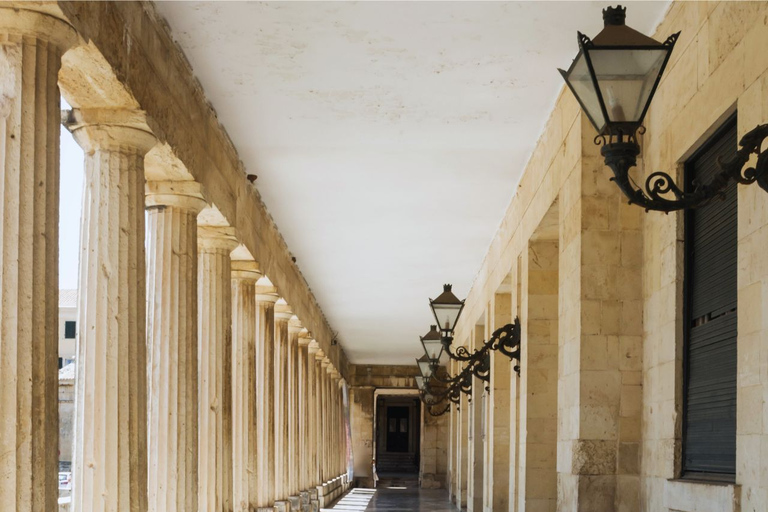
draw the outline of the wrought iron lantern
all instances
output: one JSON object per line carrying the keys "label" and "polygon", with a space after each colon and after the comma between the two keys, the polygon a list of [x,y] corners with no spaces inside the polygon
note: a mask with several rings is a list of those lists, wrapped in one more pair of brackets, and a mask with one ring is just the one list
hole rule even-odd
{"label": "wrought iron lantern", "polygon": [[416,359],[421,375],[426,381],[433,376],[434,366],[431,360],[425,355],[420,358]]}
{"label": "wrought iron lantern", "polygon": [[425,352],[426,357],[434,364],[439,364],[443,353],[444,347],[441,334],[437,329],[437,325],[431,325],[430,331],[424,336],[420,337],[420,340]]}
{"label": "wrought iron lantern", "polygon": [[436,299],[429,299],[430,306],[438,326],[442,333],[444,339],[450,339],[456,324],[464,306],[464,300],[460,300],[452,293],[452,284],[445,284],[443,293],[439,295]]}
{"label": "wrought iron lantern", "polygon": [[[757,183],[768,192],[768,151],[760,152],[763,140],[768,136],[768,125],[760,125],[741,139],[740,148],[732,159],[719,163],[722,171],[709,183],[694,183],[692,189],[687,191],[679,187],[668,173],[656,172],[649,175],[643,188],[637,185],[630,175],[629,170],[635,166],[640,150],[638,135],[644,132],[643,121],[679,35],[675,33],[661,43],[640,33],[625,25],[626,8],[619,6],[603,9],[604,28],[593,40],[578,32],[579,52],[568,70],[560,72],[598,134],[594,142],[602,146],[601,153],[614,174],[613,179],[630,202],[650,210],[668,212],[701,206],[715,198],[722,197],[724,189],[732,179],[743,184]],[[756,167],[744,170],[743,168],[753,153],[759,155]]]}

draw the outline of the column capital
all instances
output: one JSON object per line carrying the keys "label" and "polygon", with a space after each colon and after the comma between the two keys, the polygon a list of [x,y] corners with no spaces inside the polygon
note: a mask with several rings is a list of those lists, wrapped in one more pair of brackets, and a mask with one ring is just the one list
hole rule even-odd
{"label": "column capital", "polygon": [[174,207],[193,212],[198,213],[208,205],[203,198],[201,185],[194,181],[150,181],[146,183],[146,205],[148,209],[167,206]]}
{"label": "column capital", "polygon": [[262,275],[258,265],[255,261],[237,260],[233,260],[231,263],[231,275],[233,279],[257,282]]}
{"label": "column capital", "polygon": [[256,300],[258,304],[262,302],[275,304],[280,298],[277,293],[277,289],[265,275],[256,283]]}
{"label": "column capital", "polygon": [[316,361],[321,362],[325,359],[325,354],[324,352],[319,346],[315,353],[315,357]]}
{"label": "column capital", "polygon": [[236,237],[234,228],[230,227],[221,227],[215,226],[199,225],[197,230],[198,238],[198,252],[205,252],[226,251],[227,255],[239,245]]}
{"label": "column capital", "polygon": [[293,312],[288,304],[280,302],[278,302],[275,307],[275,320],[277,321],[279,320],[286,323],[290,321],[293,316]]}
{"label": "column capital", "polygon": [[313,340],[310,332],[306,328],[302,328],[298,334],[299,345],[303,347],[307,346],[308,347]]}
{"label": "column capital", "polygon": [[296,335],[298,338],[304,329],[299,319],[295,314],[289,319],[288,329],[289,335]]}
{"label": "column capital", "polygon": [[154,147],[157,141],[147,125],[144,111],[124,109],[95,108],[93,109],[74,109],[68,112],[62,121],[65,126],[72,134],[80,146],[87,152],[92,152],[100,149],[113,150],[132,148],[144,155]]}
{"label": "column capital", "polygon": [[58,47],[62,53],[71,47],[76,45],[78,41],[78,36],[75,30],[69,23],[52,15],[35,10],[15,7],[0,7],[0,34],[9,34],[21,36],[31,36],[48,42]]}
{"label": "column capital", "polygon": [[309,354],[313,356],[314,357],[320,349],[318,344],[316,340],[312,339],[311,339],[308,344],[308,348]]}

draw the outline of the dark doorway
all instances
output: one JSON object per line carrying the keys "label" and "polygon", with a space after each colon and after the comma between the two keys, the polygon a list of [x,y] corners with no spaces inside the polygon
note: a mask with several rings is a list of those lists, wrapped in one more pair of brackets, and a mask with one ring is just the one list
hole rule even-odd
{"label": "dark doorway", "polygon": [[408,407],[395,406],[391,407],[387,407],[387,452],[408,452],[409,445],[410,425],[410,411]]}
{"label": "dark doorway", "polygon": [[376,459],[379,476],[410,474],[417,474],[419,465],[421,410],[419,399],[412,396],[381,396],[377,398],[376,447]]}

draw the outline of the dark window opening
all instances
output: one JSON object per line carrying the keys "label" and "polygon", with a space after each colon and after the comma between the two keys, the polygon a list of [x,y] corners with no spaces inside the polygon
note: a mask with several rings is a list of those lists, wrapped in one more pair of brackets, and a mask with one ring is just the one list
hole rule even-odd
{"label": "dark window opening", "polygon": [[[737,300],[737,184],[733,181],[725,190],[723,200],[715,200],[703,207],[685,213],[685,307],[683,461],[683,477],[700,479],[733,481],[735,474],[736,450]],[[719,171],[718,158],[729,158],[738,147],[735,115],[686,163],[685,170],[688,191],[693,187],[693,180],[707,184]]]}
{"label": "dark window opening", "polygon": [[74,321],[65,321],[65,332],[64,337],[67,339],[72,339],[76,338],[76,322]]}

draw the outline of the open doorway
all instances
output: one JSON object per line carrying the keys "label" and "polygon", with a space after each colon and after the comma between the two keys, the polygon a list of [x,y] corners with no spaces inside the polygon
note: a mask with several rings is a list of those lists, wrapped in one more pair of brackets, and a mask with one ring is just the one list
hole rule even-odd
{"label": "open doorway", "polygon": [[375,456],[378,474],[380,478],[417,477],[419,472],[421,404],[417,396],[378,396],[376,403],[376,451]]}

